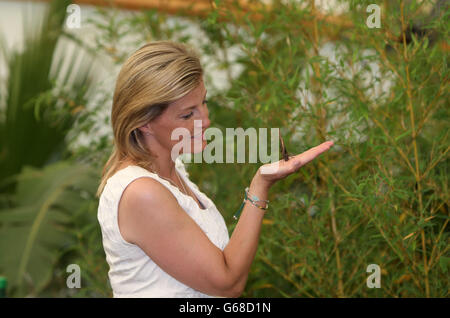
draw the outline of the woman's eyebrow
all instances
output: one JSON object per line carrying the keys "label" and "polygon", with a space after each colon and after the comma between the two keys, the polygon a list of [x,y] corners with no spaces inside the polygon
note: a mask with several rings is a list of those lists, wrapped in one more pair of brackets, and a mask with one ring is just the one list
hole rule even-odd
{"label": "woman's eyebrow", "polygon": [[[191,106],[181,109],[181,111],[183,111],[191,109],[196,107],[198,105],[195,105]],[[207,92],[206,90],[205,95],[203,99],[204,100],[206,98]]]}

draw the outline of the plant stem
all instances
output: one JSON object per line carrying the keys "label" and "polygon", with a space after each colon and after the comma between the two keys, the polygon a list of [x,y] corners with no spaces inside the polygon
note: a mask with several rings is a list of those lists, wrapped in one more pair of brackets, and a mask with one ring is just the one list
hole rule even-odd
{"label": "plant stem", "polygon": [[333,235],[335,240],[335,244],[334,245],[336,253],[336,262],[338,273],[338,297],[343,298],[341,297],[345,297],[343,285],[343,273],[341,261],[339,248],[338,246],[341,240],[340,234],[339,233],[337,229],[335,215],[335,206],[333,202],[333,199],[331,194],[331,190],[329,193],[330,199],[331,219]]}
{"label": "plant stem", "polygon": [[[414,112],[412,101],[412,97],[411,84],[409,70],[409,60],[407,47],[406,40],[406,36],[405,32],[406,30],[404,14],[404,1],[401,1],[401,23],[402,27],[403,49],[404,49],[403,54],[405,64],[406,78],[407,89],[408,105],[410,116],[413,146],[414,150],[415,166],[415,175],[417,187],[417,191],[419,204],[419,209],[420,217],[423,218],[424,216],[422,197],[421,180],[417,142],[416,141],[415,121]],[[428,265],[426,247],[426,239],[423,227],[420,231],[421,231],[422,251],[424,268],[425,280],[425,285],[426,297],[429,299],[430,295],[428,273]]]}

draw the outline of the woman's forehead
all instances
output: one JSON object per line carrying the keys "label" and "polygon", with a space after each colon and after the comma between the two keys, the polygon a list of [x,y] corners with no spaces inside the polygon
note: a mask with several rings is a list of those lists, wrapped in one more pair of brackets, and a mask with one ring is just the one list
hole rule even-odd
{"label": "woman's forehead", "polygon": [[174,102],[170,104],[170,108],[175,111],[186,109],[193,106],[197,106],[201,102],[205,95],[206,91],[206,89],[202,81],[199,86],[190,92],[186,95]]}

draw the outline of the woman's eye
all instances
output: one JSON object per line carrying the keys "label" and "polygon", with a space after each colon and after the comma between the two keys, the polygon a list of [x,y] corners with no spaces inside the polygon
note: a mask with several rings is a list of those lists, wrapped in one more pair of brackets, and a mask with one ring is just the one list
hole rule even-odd
{"label": "woman's eye", "polygon": [[189,119],[193,114],[193,112],[190,112],[188,115],[182,116],[182,118],[187,119]]}
{"label": "woman's eye", "polygon": [[[189,119],[191,116],[192,118],[193,112],[190,112],[189,114],[182,116],[180,117],[184,119]],[[205,100],[204,99],[203,104],[207,104],[208,102],[209,101]]]}

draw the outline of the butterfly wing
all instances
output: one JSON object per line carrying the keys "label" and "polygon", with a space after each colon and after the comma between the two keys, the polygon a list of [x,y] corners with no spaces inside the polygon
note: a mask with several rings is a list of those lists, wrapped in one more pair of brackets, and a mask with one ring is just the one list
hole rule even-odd
{"label": "butterfly wing", "polygon": [[287,161],[289,160],[289,156],[287,150],[285,146],[284,141],[280,134],[279,138],[280,136],[281,148],[281,153],[284,160]]}

